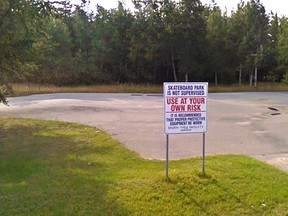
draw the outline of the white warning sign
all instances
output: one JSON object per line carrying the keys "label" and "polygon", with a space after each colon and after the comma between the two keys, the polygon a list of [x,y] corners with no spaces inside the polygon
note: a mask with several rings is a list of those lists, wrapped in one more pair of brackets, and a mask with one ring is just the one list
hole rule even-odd
{"label": "white warning sign", "polygon": [[178,82],[174,83],[163,83],[164,105],[164,134],[178,134],[201,133],[207,133],[207,109],[208,87],[208,83],[188,83],[190,82],[180,83]]}

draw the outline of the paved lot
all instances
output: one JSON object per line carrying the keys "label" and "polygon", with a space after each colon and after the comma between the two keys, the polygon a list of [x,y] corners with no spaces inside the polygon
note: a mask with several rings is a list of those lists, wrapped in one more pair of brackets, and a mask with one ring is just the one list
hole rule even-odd
{"label": "paved lot", "polygon": [[[21,117],[76,122],[101,128],[123,143],[129,149],[136,152],[145,159],[165,159],[165,136],[163,132],[163,99],[161,95],[123,94],[47,94],[45,95],[34,95],[9,99],[10,107],[0,104],[0,116]],[[209,94],[208,107],[208,132],[206,136],[206,153],[211,155],[216,154],[245,154],[267,162],[283,170],[288,172],[288,93],[237,93]],[[191,135],[170,135],[170,159],[188,158],[201,155],[202,149],[202,135],[198,134]],[[277,108],[279,112],[268,109],[268,107]]]}

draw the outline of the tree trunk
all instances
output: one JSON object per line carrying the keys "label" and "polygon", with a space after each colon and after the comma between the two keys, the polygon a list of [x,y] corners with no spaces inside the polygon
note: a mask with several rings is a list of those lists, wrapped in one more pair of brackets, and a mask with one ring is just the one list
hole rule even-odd
{"label": "tree trunk", "polygon": [[164,65],[166,65],[166,80],[170,79],[169,78],[169,65],[168,67],[169,64],[168,63]]}
{"label": "tree trunk", "polygon": [[103,73],[104,63],[104,59],[102,59],[101,64],[101,68],[100,66],[101,75]]}
{"label": "tree trunk", "polygon": [[[128,65],[126,59],[125,61],[124,67],[125,69],[125,76],[129,77],[128,76],[129,72],[128,71]],[[128,79],[129,79],[129,78],[128,77]]]}
{"label": "tree trunk", "polygon": [[140,63],[141,62],[137,61],[137,77],[139,81],[140,79]]}
{"label": "tree trunk", "polygon": [[243,85],[242,84],[242,64],[240,64],[239,77],[239,86]]}
{"label": "tree trunk", "polygon": [[218,74],[216,70],[215,75],[215,86],[218,86]]}
{"label": "tree trunk", "polygon": [[171,57],[172,63],[172,67],[174,79],[175,82],[177,82],[177,77],[175,63],[175,58],[174,53],[175,52],[171,51]]}
{"label": "tree trunk", "polygon": [[255,74],[254,79],[254,87],[257,87],[257,77],[258,69],[256,64],[255,68],[255,72],[254,76]]}
{"label": "tree trunk", "polygon": [[253,82],[253,75],[250,71],[250,85],[252,88]]}

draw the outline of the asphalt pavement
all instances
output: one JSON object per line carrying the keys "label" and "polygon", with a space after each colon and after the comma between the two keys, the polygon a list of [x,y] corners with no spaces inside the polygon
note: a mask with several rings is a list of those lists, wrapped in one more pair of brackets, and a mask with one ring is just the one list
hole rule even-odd
{"label": "asphalt pavement", "polygon": [[[73,93],[64,94],[46,94],[12,98],[8,98],[10,107],[0,104],[0,116],[55,120],[79,123],[99,128],[109,133],[129,149],[137,153],[145,159],[151,159],[164,160],[166,155],[166,144],[163,126],[163,96],[158,94],[95,94]],[[206,154],[210,155],[221,154],[244,154],[266,162],[288,172],[288,135],[287,131],[288,117],[288,92],[259,92],[257,93],[210,93],[208,97],[208,131],[206,135]],[[187,135],[170,135],[170,145],[169,154],[171,159],[180,159],[201,156],[202,152],[202,134],[189,134]]]}

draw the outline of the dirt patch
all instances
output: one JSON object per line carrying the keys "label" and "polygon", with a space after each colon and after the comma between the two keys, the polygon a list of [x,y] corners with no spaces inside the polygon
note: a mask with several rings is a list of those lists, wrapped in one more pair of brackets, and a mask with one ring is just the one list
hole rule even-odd
{"label": "dirt patch", "polygon": [[114,111],[119,111],[119,109],[111,108],[105,108],[86,106],[70,106],[69,109],[74,112],[86,112],[86,111],[90,112],[88,111],[93,112],[98,112],[109,111],[116,112]]}

